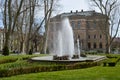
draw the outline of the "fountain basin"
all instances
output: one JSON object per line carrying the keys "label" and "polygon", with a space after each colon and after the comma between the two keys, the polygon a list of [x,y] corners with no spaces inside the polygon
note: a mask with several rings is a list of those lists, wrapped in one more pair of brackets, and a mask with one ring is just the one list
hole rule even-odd
{"label": "fountain basin", "polygon": [[53,56],[49,56],[39,57],[34,57],[30,59],[32,62],[49,62],[62,63],[67,63],[67,64],[71,63],[84,62],[93,62],[100,61],[104,59],[106,59],[106,57],[104,56],[93,55],[89,55],[86,57],[80,57],[79,59],[75,59],[63,60],[55,60],[54,61]]}

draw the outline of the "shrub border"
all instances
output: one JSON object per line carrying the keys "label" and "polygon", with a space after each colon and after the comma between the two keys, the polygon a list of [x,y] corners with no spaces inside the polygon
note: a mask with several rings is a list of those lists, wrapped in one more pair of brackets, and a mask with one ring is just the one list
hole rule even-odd
{"label": "shrub border", "polygon": [[26,67],[17,68],[11,69],[4,69],[0,70],[0,77],[7,77],[16,75],[25,74],[32,73],[43,72],[58,71],[63,70],[67,70],[78,69],[91,67],[100,65],[100,62],[80,62],[82,63],[78,63],[66,65],[58,65],[44,66],[40,66]]}

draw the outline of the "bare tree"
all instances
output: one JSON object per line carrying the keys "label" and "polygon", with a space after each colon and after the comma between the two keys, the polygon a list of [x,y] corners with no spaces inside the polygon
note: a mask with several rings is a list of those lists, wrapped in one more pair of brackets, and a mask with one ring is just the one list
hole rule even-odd
{"label": "bare tree", "polygon": [[[26,48],[26,52],[27,54],[29,50],[30,40],[32,28],[34,21],[34,16],[35,10],[35,6],[31,7],[30,8],[29,13],[30,11],[29,16],[30,16],[29,21],[30,19],[29,24],[29,29],[27,37]],[[31,6],[36,4],[36,0],[29,0],[29,5]],[[30,47],[30,49],[31,49],[31,48]]]}
{"label": "bare tree", "polygon": [[[15,2],[16,1],[10,0],[5,0],[3,4],[4,4],[4,7],[3,11],[4,9],[3,14],[4,15],[3,20],[5,32],[5,39],[3,51],[3,54],[8,55],[9,54],[8,47],[9,49],[9,45],[10,35],[13,33],[16,23],[18,17],[22,6],[23,0],[20,0],[20,5],[19,3],[18,8],[14,14],[12,11],[14,9],[12,9]],[[6,52],[7,49],[8,52]]]}
{"label": "bare tree", "polygon": [[[104,30],[102,30],[105,36],[106,40],[106,53],[110,53],[110,47],[113,41],[113,40],[116,36],[117,35],[120,23],[120,17],[118,17],[118,14],[117,14],[119,10],[119,6],[120,8],[119,4],[119,0],[91,0],[93,6],[98,8],[103,15],[106,15],[105,22],[104,21],[104,26],[102,26]],[[114,36],[113,33],[113,28],[115,28],[116,26],[117,24],[117,27]],[[109,34],[109,30],[111,33],[112,34]]]}
{"label": "bare tree", "polygon": [[[44,52],[46,55],[47,47],[48,35],[48,23],[50,19],[52,11],[54,1],[52,0],[51,1],[51,2],[48,1],[50,0],[44,0],[44,14],[46,15],[48,10],[50,9],[50,11],[45,19],[45,28],[46,30],[44,38],[45,42],[44,43]],[[49,5],[50,4],[50,7]]]}
{"label": "bare tree", "polygon": [[[33,41],[35,40],[36,38],[37,40],[39,35],[41,39],[40,43],[41,49],[40,51],[43,51],[44,49],[44,45],[48,45],[47,44],[47,37],[48,23],[52,13],[54,4],[55,4],[54,2],[58,0],[53,1],[55,0],[0,0],[0,5],[1,3],[0,7],[4,17],[3,18],[4,28],[5,32],[5,36],[4,49],[5,47],[9,48],[11,44],[14,47],[13,50],[16,48],[21,52],[22,52],[26,51],[27,54],[31,48],[32,49],[35,44],[35,47],[39,44]],[[36,11],[38,8],[42,8],[43,9],[39,11],[44,11],[44,15],[41,22],[40,22],[36,25],[35,17],[36,13]],[[44,37],[41,37],[39,33],[40,28],[42,27],[45,22],[45,25],[46,31]],[[14,43],[16,40],[17,42],[16,46],[17,44],[18,46],[16,47]],[[34,45],[32,44],[33,42],[34,44]],[[46,50],[46,46],[45,47]]]}
{"label": "bare tree", "polygon": [[[43,24],[46,25],[44,26],[45,28],[45,32],[43,37],[41,37],[41,41],[40,46],[41,46],[40,51],[42,54],[44,50],[44,53],[46,53],[47,47],[48,33],[47,34],[48,30],[48,24],[51,16],[54,9],[55,8],[56,10],[56,5],[55,4],[57,3],[56,0],[43,0],[44,2],[44,6],[43,4],[44,8],[44,16],[40,24],[39,23],[39,27],[38,25],[35,30],[34,35],[39,31]],[[44,23],[45,23],[46,24],[44,24]],[[33,36],[33,38],[34,38],[34,37]]]}
{"label": "bare tree", "polygon": [[[59,0],[44,0],[44,15],[48,14],[45,18],[45,27],[46,31],[44,35],[44,52],[46,55],[48,41],[48,30],[49,32],[48,24],[50,20],[51,14],[52,16],[53,10],[55,13],[55,9],[58,9],[60,6],[58,3]],[[48,11],[49,11],[49,12],[48,13]]]}

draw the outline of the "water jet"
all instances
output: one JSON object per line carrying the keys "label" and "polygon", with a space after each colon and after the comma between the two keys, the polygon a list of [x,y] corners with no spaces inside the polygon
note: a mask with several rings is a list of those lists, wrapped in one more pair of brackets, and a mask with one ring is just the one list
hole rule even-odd
{"label": "water jet", "polygon": [[[54,31],[55,29],[54,34],[55,34],[57,35],[53,36],[54,38],[53,42],[54,48],[52,48],[52,51],[54,51],[53,55],[56,55],[53,57],[57,57],[53,59],[68,59],[68,58],[71,59],[72,58],[74,53],[75,53],[74,50],[74,44],[73,31],[71,26],[69,22],[69,19],[66,17],[62,17],[61,20],[59,27],[58,25],[53,27],[55,27]],[[55,28],[58,27],[60,28]],[[61,58],[62,56],[63,58]],[[66,58],[64,58],[65,56]]]}

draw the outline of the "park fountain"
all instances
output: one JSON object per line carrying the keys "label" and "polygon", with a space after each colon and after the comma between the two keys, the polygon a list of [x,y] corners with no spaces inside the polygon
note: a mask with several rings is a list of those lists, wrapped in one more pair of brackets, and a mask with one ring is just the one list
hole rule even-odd
{"label": "park fountain", "polygon": [[53,43],[53,48],[51,50],[53,54],[49,56],[39,57],[35,57],[31,58],[31,61],[35,61],[46,62],[53,62],[62,63],[60,62],[65,63],[74,63],[78,62],[91,61],[96,61],[101,60],[106,58],[103,56],[98,56],[94,55],[94,56],[89,55],[86,57],[80,57],[80,46],[79,39],[77,39],[77,54],[75,53],[74,42],[72,27],[70,26],[69,19],[66,17],[62,17],[61,20],[60,24],[52,27],[54,27],[53,41],[52,39]]}

